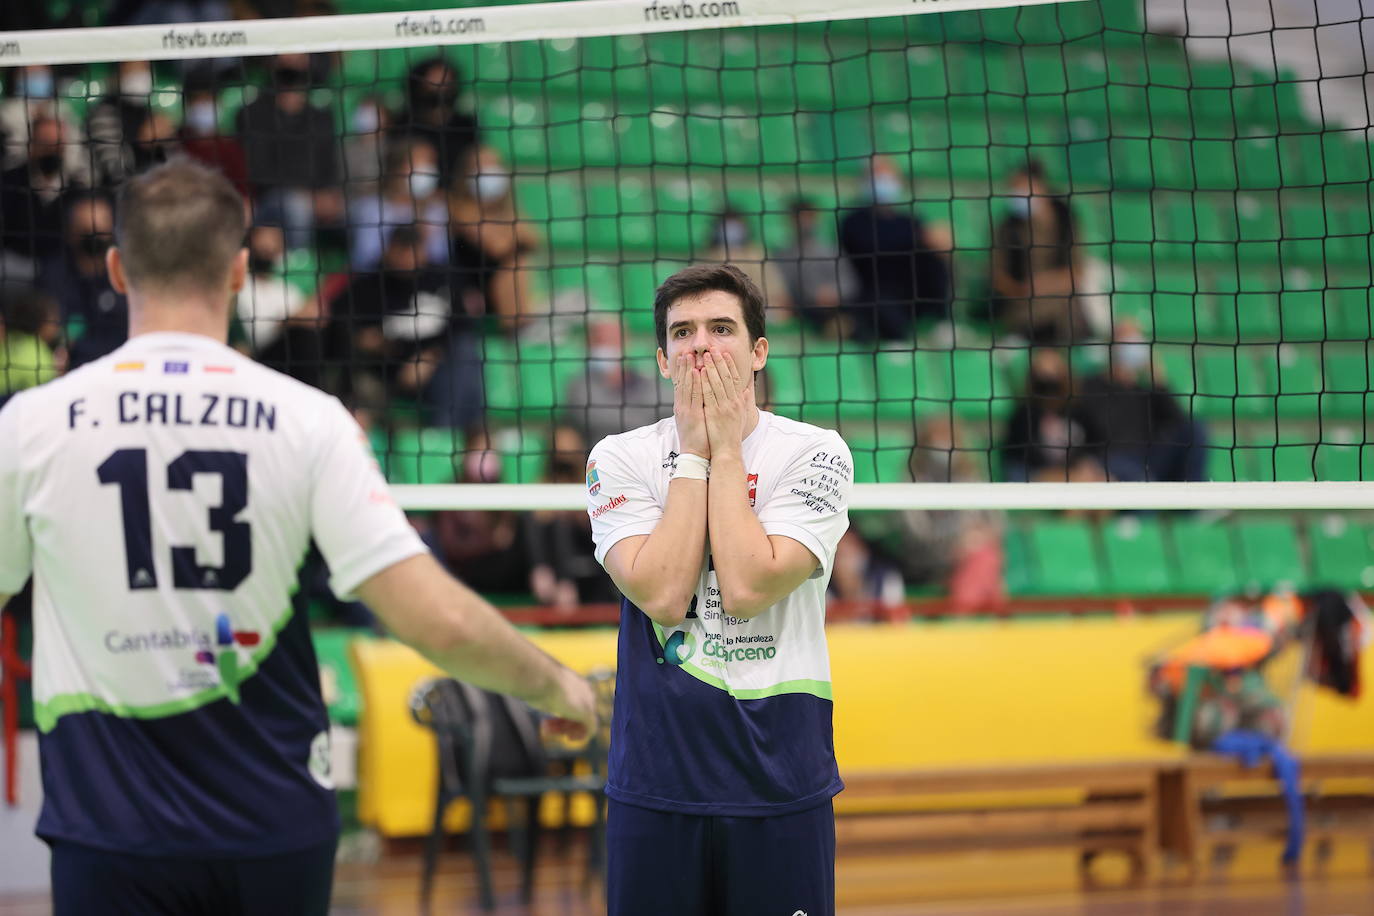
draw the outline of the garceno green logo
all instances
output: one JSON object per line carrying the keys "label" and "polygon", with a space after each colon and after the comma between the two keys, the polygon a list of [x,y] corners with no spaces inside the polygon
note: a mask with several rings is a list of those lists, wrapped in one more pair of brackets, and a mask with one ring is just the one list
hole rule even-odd
{"label": "garceno green logo", "polygon": [[697,638],[686,631],[676,631],[666,640],[660,662],[676,666],[680,666],[691,658],[695,654],[697,647]]}

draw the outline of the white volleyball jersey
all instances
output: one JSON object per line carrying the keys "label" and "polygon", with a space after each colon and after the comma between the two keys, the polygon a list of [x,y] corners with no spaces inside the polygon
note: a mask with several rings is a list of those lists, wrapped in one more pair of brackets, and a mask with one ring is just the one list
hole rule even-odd
{"label": "white volleyball jersey", "polygon": [[[39,833],[100,845],[172,854],[188,845],[228,852],[263,848],[264,835],[277,832],[271,843],[305,845],[324,832],[322,806],[302,812],[298,789],[314,781],[327,788],[327,729],[306,622],[291,611],[299,569],[313,538],[330,567],[332,589],[343,598],[374,573],[426,549],[391,497],[360,428],[337,400],[196,334],[155,333],[137,336],[114,353],[43,386],[21,393],[0,411],[0,593],[15,593],[33,572],[35,642],[34,709],[44,743],[45,773],[82,756],[83,780],[112,767],[122,782],[159,787],[158,803],[145,802],[136,818],[109,807],[120,786],[80,793],[69,784],[49,786]],[[180,731],[157,732],[164,720]],[[194,749],[178,738],[195,733]]]}
{"label": "white volleyball jersey", "polygon": [[[853,479],[850,451],[836,432],[760,411],[759,423],[742,444],[748,497],[766,534],[786,536],[804,545],[817,558],[817,571],[790,594],[749,621],[725,614],[708,542],[694,597],[681,626],[665,630],[627,600],[622,603],[616,710],[613,719],[608,794],[620,801],[661,809],[717,815],[777,814],[819,803],[839,790],[831,733],[831,686],[825,627],[825,597],[837,545],[848,526],[848,503]],[[587,488],[597,559],[603,563],[612,546],[627,537],[650,534],[661,520],[679,444],[673,418],[603,440],[588,457]]]}

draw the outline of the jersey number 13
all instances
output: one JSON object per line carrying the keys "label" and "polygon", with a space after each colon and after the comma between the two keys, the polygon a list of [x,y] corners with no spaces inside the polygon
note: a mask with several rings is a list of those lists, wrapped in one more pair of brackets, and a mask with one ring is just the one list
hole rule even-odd
{"label": "jersey number 13", "polygon": [[[167,466],[167,489],[191,491],[195,474],[214,474],[220,476],[222,487],[221,503],[208,509],[209,528],[223,538],[223,565],[216,567],[197,564],[195,546],[171,546],[174,587],[180,589],[234,590],[251,572],[252,563],[251,526],[234,518],[247,506],[247,455],[239,452],[190,450],[185,452]],[[153,560],[152,531],[146,449],[119,449],[96,469],[100,483],[119,486],[129,589],[156,589],[157,576]]]}

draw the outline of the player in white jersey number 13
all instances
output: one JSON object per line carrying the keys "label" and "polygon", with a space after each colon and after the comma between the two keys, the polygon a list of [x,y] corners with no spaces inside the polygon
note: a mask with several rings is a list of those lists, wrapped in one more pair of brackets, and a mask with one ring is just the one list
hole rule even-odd
{"label": "player in white jersey number 13", "polygon": [[552,714],[551,727],[575,736],[596,727],[591,685],[525,640],[487,603],[441,570],[390,495],[362,432],[338,400],[249,360],[225,345],[233,296],[245,283],[245,203],[221,174],[178,159],[132,179],[120,191],[108,274],[129,302],[130,339],[115,353],[11,399],[0,412],[0,607],[33,575],[35,702],[45,799],[36,832],[50,845],[55,914],[252,914],[256,916],[322,916],[328,909],[339,823],[329,772],[329,727],[307,620],[290,603],[299,567],[313,540],[329,565],[333,591],[368,603],[395,636],[453,675],[487,689],[513,694]]}
{"label": "player in white jersey number 13", "polygon": [[741,916],[833,913],[834,822],[831,798],[841,787],[833,751],[829,665],[824,632],[825,592],[838,541],[845,531],[852,470],[849,451],[837,433],[758,409],[753,380],[769,359],[762,292],[733,265],[703,265],[682,270],[660,285],[654,303],[660,373],[674,384],[674,417],[602,440],[588,457],[587,490],[597,555],[623,594],[609,779],[608,900],[611,915]]}

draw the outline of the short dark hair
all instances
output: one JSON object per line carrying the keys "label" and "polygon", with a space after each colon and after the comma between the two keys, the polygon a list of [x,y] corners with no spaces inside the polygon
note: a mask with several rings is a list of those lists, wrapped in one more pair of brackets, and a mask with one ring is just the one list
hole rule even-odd
{"label": "short dark hair", "polygon": [[243,247],[247,228],[243,199],[223,174],[180,155],[128,180],[117,191],[114,237],[129,281],[133,286],[210,290],[225,281],[235,255]]}
{"label": "short dark hair", "polygon": [[726,263],[694,265],[679,271],[671,276],[660,285],[655,293],[654,310],[655,333],[661,348],[666,351],[667,337],[667,313],[670,308],[682,299],[717,291],[732,294],[739,299],[745,324],[751,343],[765,336],[765,302],[761,290],[744,272],[734,265]]}

